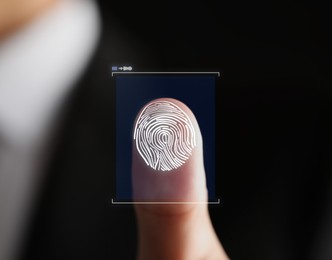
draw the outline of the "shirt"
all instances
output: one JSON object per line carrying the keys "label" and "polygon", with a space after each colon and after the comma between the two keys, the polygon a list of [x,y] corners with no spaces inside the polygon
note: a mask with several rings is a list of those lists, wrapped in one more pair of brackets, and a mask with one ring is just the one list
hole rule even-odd
{"label": "shirt", "polygon": [[87,0],[61,0],[51,8],[0,43],[0,231],[0,260],[10,260],[15,258],[24,237],[24,232],[30,213],[33,208],[33,202],[42,180],[42,165],[45,160],[45,145],[49,140],[51,131],[57,123],[56,116],[64,100],[88,63],[98,40],[100,24],[98,11],[94,2]]}

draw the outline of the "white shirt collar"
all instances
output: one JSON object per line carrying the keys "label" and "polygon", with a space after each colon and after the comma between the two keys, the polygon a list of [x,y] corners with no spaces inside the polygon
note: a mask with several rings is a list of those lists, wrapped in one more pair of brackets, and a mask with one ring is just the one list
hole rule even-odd
{"label": "white shirt collar", "polygon": [[11,142],[26,145],[35,142],[46,132],[51,120],[62,100],[80,75],[91,56],[99,35],[99,21],[97,9],[94,3],[88,0],[60,0],[54,8],[32,22],[27,26],[0,44],[0,132]]}
{"label": "white shirt collar", "polygon": [[20,248],[27,221],[40,181],[39,171],[41,166],[39,150],[41,144],[46,141],[48,132],[51,128],[55,115],[65,96],[83,71],[91,56],[98,39],[99,23],[97,9],[91,0],[59,0],[57,6],[32,22],[27,26],[0,44],[0,131],[7,146],[0,143],[0,211],[6,214],[0,214],[0,259],[13,259]]}

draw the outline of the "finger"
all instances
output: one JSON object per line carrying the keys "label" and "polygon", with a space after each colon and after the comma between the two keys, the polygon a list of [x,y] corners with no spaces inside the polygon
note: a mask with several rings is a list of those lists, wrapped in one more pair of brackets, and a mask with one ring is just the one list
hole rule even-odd
{"label": "finger", "polygon": [[227,259],[214,231],[209,216],[207,206],[207,192],[203,160],[202,138],[198,124],[191,110],[181,102],[174,99],[163,98],[151,101],[139,112],[135,122],[133,138],[132,167],[133,193],[134,200],[138,203],[146,202],[143,204],[136,204],[135,207],[138,223],[139,240],[138,259],[150,260],[151,259]]}

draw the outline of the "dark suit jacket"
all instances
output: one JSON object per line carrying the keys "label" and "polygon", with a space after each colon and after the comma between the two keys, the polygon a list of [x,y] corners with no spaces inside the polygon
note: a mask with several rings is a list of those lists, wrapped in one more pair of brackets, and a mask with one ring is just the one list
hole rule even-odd
{"label": "dark suit jacket", "polygon": [[331,129],[330,122],[332,105],[330,68],[329,31],[325,22],[324,6],[303,4],[288,1],[260,4],[250,1],[245,4],[192,1],[188,4],[172,1],[150,4],[140,0],[133,3],[100,1],[104,24],[102,38],[91,64],[66,103],[63,124],[54,142],[54,153],[52,157],[27,239],[23,259],[63,259],[134,259],[136,247],[136,227],[132,206],[111,206],[110,200],[114,191],[115,135],[115,100],[114,89],[110,82],[110,65],[115,64],[132,64],[138,68],[153,69],[204,69],[221,68],[224,72],[222,87],[217,90],[217,185],[218,194],[222,199],[222,206],[209,208],[217,232],[227,252],[232,259],[332,259],[332,228]]}

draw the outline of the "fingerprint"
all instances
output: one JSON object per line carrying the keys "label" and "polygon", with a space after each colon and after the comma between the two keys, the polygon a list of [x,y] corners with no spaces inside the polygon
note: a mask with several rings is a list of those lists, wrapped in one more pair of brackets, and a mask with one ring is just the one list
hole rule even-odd
{"label": "fingerprint", "polygon": [[134,139],[136,142],[136,147],[139,153],[146,163],[149,166],[155,170],[162,171],[169,171],[177,168],[184,164],[191,154],[193,149],[196,145],[195,133],[194,128],[190,119],[184,111],[172,102],[168,101],[154,101],[144,107],[136,122],[134,130]]}

